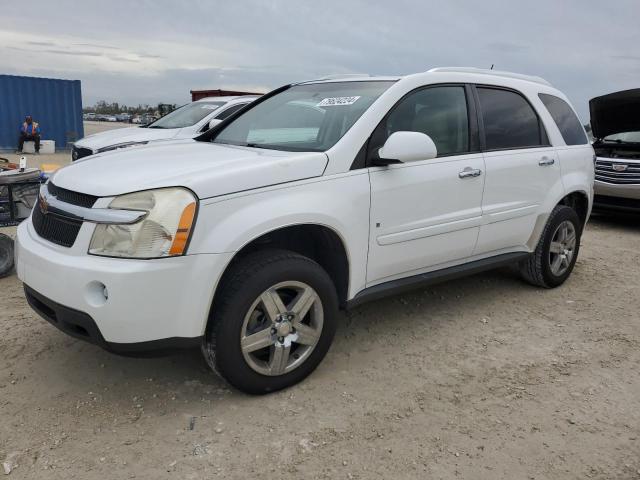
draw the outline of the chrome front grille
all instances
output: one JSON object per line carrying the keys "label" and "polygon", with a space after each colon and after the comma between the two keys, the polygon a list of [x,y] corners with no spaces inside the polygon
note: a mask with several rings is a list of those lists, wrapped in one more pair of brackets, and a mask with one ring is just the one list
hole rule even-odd
{"label": "chrome front grille", "polygon": [[602,158],[598,157],[596,161],[595,170],[595,178],[596,180],[612,184],[640,184],[640,162],[634,163],[622,160]]}
{"label": "chrome front grille", "polygon": [[72,219],[47,211],[46,202],[44,205],[40,195],[32,213],[32,223],[35,230],[39,236],[53,243],[66,247],[71,247],[75,241],[82,225],[82,221]]}
{"label": "chrome front grille", "polygon": [[47,185],[48,192],[62,201],[74,205],[90,208],[94,205],[98,198],[97,196],[76,192],[61,188],[55,185],[50,181]]}

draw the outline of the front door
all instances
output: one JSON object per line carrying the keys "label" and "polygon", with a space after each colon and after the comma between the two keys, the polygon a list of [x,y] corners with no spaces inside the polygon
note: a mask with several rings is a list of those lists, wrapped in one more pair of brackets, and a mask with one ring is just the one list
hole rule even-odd
{"label": "front door", "polygon": [[398,103],[376,129],[370,140],[370,151],[375,153],[390,134],[399,131],[415,131],[425,133],[432,138],[438,150],[438,158],[370,168],[371,193],[370,234],[367,281],[370,285],[410,275],[471,256],[475,246],[482,216],[481,206],[484,180],[484,160],[478,149],[474,115],[470,115],[469,89],[462,85],[429,86],[412,92]]}

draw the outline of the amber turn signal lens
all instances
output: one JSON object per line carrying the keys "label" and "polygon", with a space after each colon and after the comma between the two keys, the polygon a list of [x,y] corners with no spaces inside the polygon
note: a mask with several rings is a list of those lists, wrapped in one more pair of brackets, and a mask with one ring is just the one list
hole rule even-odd
{"label": "amber turn signal lens", "polygon": [[185,207],[181,215],[178,227],[173,242],[169,251],[169,255],[182,255],[186,248],[195,214],[196,204],[194,201]]}

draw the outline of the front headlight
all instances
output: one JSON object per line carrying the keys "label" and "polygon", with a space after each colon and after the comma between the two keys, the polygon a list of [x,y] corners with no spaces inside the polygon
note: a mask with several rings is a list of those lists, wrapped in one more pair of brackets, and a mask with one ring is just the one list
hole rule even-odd
{"label": "front headlight", "polygon": [[189,190],[182,188],[164,188],[122,195],[117,197],[110,203],[109,208],[117,209],[146,211],[147,215],[141,220],[133,224],[127,225],[98,224],[93,234],[89,249],[90,254],[103,256],[144,259],[183,255],[191,233],[196,211],[197,201],[195,197]]}

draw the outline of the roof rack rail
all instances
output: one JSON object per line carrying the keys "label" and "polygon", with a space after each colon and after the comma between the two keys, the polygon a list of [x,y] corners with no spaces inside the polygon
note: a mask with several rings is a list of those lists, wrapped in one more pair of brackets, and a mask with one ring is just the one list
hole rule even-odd
{"label": "roof rack rail", "polygon": [[370,77],[371,77],[371,75],[367,73],[349,73],[347,74],[333,74],[327,75],[317,79],[318,80],[334,80],[344,78]]}
{"label": "roof rack rail", "polygon": [[505,71],[475,68],[473,67],[439,67],[428,70],[428,72],[440,72],[463,73],[470,73],[486,75],[490,75],[517,79],[550,86],[551,86],[551,83],[540,77],[521,74]]}

